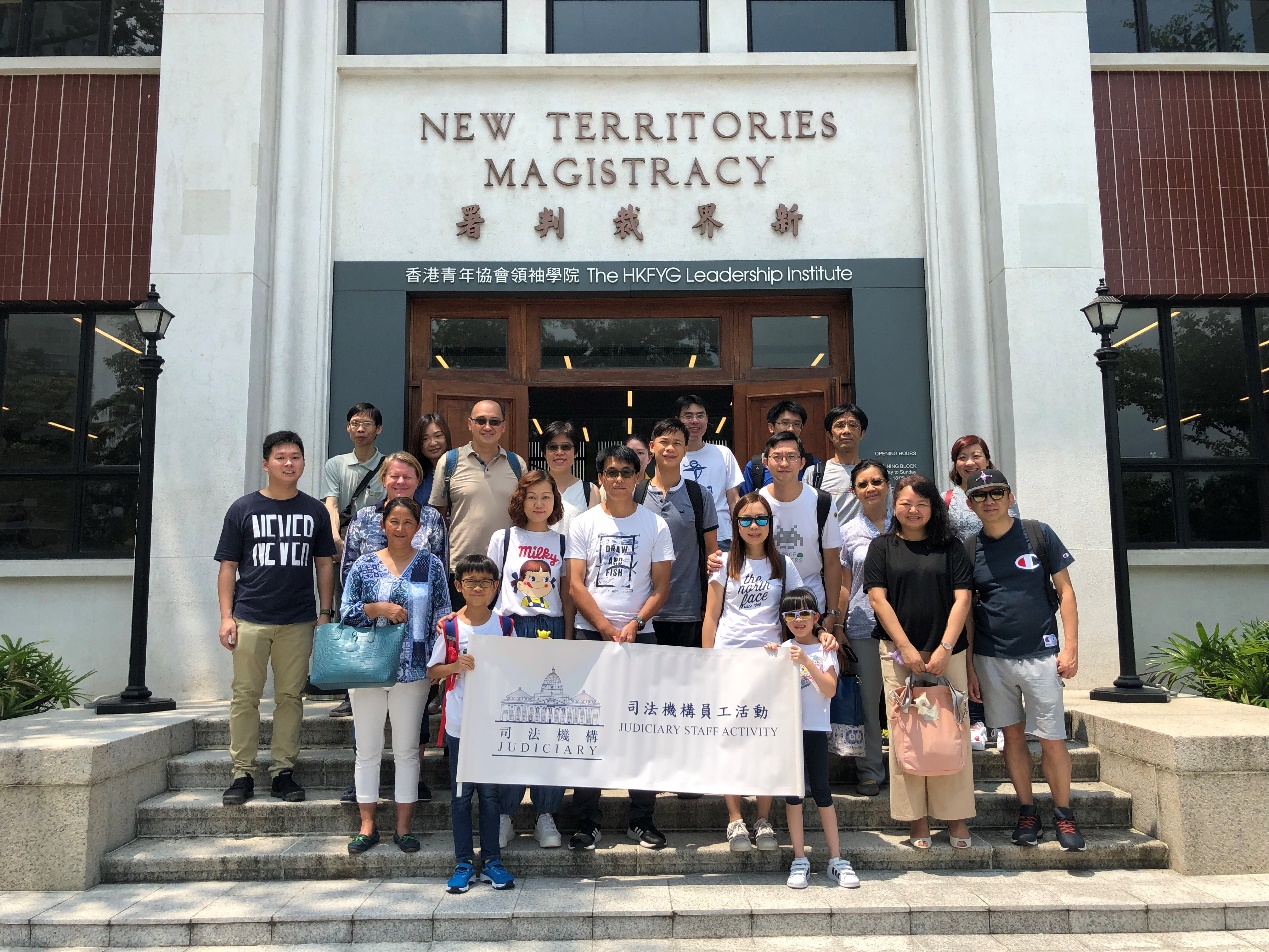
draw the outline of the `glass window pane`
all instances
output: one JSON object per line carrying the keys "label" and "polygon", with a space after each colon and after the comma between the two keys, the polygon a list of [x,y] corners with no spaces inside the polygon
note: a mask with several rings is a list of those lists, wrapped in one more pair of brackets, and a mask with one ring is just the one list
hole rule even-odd
{"label": "glass window pane", "polygon": [[753,367],[789,368],[827,367],[828,320],[824,315],[814,316],[794,316],[754,317],[752,322],[753,338]]}
{"label": "glass window pane", "polygon": [[1269,0],[1225,0],[1229,33],[1229,50],[1235,52],[1269,52]]}
{"label": "glass window pane", "polygon": [[33,479],[0,479],[0,557],[59,556],[69,555],[72,510],[71,491],[74,484],[71,480],[53,476]]}
{"label": "glass window pane", "polygon": [[1159,52],[1203,52],[1216,51],[1218,47],[1212,0],[1148,0],[1147,9],[1149,50]]}
{"label": "glass window pane", "polygon": [[355,11],[355,53],[362,54],[496,54],[503,51],[503,3],[499,0],[358,0]]}
{"label": "glass window pane", "polygon": [[1124,458],[1162,458],[1168,455],[1166,414],[1158,324],[1159,311],[1154,308],[1125,308],[1121,315],[1119,340],[1113,344],[1120,357],[1117,381],[1121,451]]}
{"label": "glass window pane", "polygon": [[96,318],[93,351],[92,401],[88,425],[87,464],[137,465],[139,461],[143,392],[138,359],[144,348],[144,341],[134,314],[100,315]]}
{"label": "glass window pane", "polygon": [[898,49],[896,26],[896,0],[751,0],[750,9],[751,49],[758,52],[809,52],[892,51]]}
{"label": "glass window pane", "polygon": [[1258,478],[1253,470],[1241,470],[1232,472],[1186,472],[1185,477],[1188,496],[1188,512],[1191,541],[1196,544],[1206,543],[1263,542],[1260,515],[1264,503],[1259,499]]}
{"label": "glass window pane", "polygon": [[28,468],[40,466],[69,466],[72,462],[81,333],[80,317],[62,314],[11,315],[4,324],[3,365],[0,369],[0,468]]}
{"label": "glass window pane", "polygon": [[134,548],[137,512],[138,477],[132,476],[86,481],[79,550],[81,554],[131,556]]}
{"label": "glass window pane", "polygon": [[541,321],[541,368],[546,369],[623,368],[716,368],[720,366],[719,321],[714,318],[689,318],[609,319],[545,319]]}
{"label": "glass window pane", "polygon": [[702,48],[700,0],[554,0],[551,5],[553,16],[552,52],[557,53],[611,53],[624,52],[647,53],[699,52]]}
{"label": "glass window pane", "polygon": [[17,51],[19,20],[21,11],[21,0],[0,0],[0,56],[11,56],[16,55]]}
{"label": "glass window pane", "polygon": [[163,0],[114,0],[112,11],[111,46],[111,55],[158,55],[161,50]]}
{"label": "glass window pane", "polygon": [[1133,0],[1087,0],[1090,51],[1094,53],[1138,52],[1134,4]]}
{"label": "glass window pane", "polygon": [[1176,544],[1175,507],[1172,477],[1167,473],[1152,473],[1124,472],[1123,477],[1123,497],[1125,516],[1125,540],[1127,544],[1140,545]]}
{"label": "glass window pane", "polygon": [[32,6],[30,55],[39,56],[72,55],[96,55],[100,53],[100,34],[104,5],[98,0],[41,0]]}
{"label": "glass window pane", "polygon": [[1256,309],[1256,340],[1258,344],[1256,356],[1260,366],[1260,382],[1261,392],[1259,400],[1266,423],[1269,424],[1269,309]]}
{"label": "glass window pane", "polygon": [[507,321],[503,319],[466,319],[432,318],[431,323],[431,359],[428,365],[433,369],[506,369],[508,364],[507,351]]}
{"label": "glass window pane", "polygon": [[1246,360],[1241,309],[1232,308],[1182,308],[1171,311],[1183,454],[1188,457],[1241,457],[1249,454],[1251,440]]}

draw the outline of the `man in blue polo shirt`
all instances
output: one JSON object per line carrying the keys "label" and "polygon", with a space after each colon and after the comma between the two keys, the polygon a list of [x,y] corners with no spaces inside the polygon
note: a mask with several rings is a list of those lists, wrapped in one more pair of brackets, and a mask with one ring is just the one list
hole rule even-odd
{"label": "man in blue polo shirt", "polygon": [[[982,531],[965,542],[974,568],[974,598],[971,631],[972,650],[968,673],[969,696],[984,703],[989,726],[1003,729],[1005,762],[1020,802],[1020,815],[1012,842],[1034,847],[1043,836],[1031,784],[1032,763],[1026,736],[1028,728],[1040,740],[1043,774],[1053,797],[1055,834],[1061,849],[1081,851],[1087,847],[1070,808],[1071,760],[1067,749],[1062,680],[1075,676],[1078,666],[1078,619],[1075,595],[1067,569],[1074,559],[1050,527],[1042,522],[1015,520],[1008,511],[1015,500],[1005,475],[990,467],[976,474],[965,487],[970,507],[983,523]],[[1055,608],[1060,611],[1065,645],[1060,644]]]}

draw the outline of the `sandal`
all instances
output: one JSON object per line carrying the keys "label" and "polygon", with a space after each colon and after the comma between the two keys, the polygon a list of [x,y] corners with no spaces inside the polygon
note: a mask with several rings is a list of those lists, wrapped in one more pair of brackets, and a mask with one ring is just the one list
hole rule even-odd
{"label": "sandal", "polygon": [[914,848],[920,850],[927,850],[931,849],[932,843],[932,838],[928,835],[920,837],[909,837],[909,844]]}
{"label": "sandal", "polygon": [[953,848],[962,850],[971,848],[972,844],[972,837],[955,837],[948,835]]}

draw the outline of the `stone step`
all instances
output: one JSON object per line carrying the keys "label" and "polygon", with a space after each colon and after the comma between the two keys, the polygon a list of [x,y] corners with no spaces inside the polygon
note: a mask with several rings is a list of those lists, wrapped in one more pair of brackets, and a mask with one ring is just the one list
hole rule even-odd
{"label": "stone step", "polygon": [[[859,890],[832,887],[815,860],[811,888],[795,891],[784,886],[785,872],[601,878],[524,876],[512,890],[496,891],[477,883],[464,895],[447,895],[442,877],[122,885],[104,884],[84,892],[0,894],[0,944],[39,947],[248,946],[317,950],[335,944],[483,941],[516,950],[515,941],[540,940],[530,949],[588,950],[590,940],[626,940],[626,945],[597,947],[696,950],[695,943],[648,942],[676,938],[725,939],[731,952],[794,949],[811,952],[857,949],[933,950],[970,948],[991,952],[1038,947],[1096,949],[1269,948],[1265,934],[1250,931],[1269,927],[1269,877],[1183,877],[1169,870],[1047,871],[862,871]],[[720,949],[718,941],[700,944],[701,952]]]}
{"label": "stone step", "polygon": [[[168,764],[168,784],[171,789],[226,787],[231,779],[228,752],[224,748],[196,749],[171,759]],[[295,772],[297,780],[306,787],[341,789],[352,783],[354,756],[351,746],[307,747],[301,751]],[[1095,782],[1099,780],[1099,756],[1097,750],[1081,742],[1068,741],[1072,762],[1072,780],[1080,782]],[[1002,753],[993,749],[973,752],[973,767],[975,780],[1002,781],[1009,779]],[[434,789],[449,789],[448,761],[442,749],[430,745],[423,756],[422,777]],[[834,783],[853,783],[855,779],[854,761],[830,755],[830,780]],[[257,788],[267,783],[267,770],[271,760],[267,747],[262,747],[259,754],[259,767],[256,774]],[[390,785],[394,774],[391,753],[385,750],[381,779],[382,783]],[[1043,781],[1038,742],[1031,745],[1034,781]]]}
{"label": "stone step", "polygon": [[[166,792],[139,805],[136,835],[146,837],[275,835],[321,833],[345,833],[353,829],[357,813],[355,805],[339,803],[340,790],[309,789],[305,803],[284,803],[262,792],[239,809],[222,806],[220,789],[184,789]],[[1071,800],[1082,828],[1126,828],[1131,826],[1131,797],[1102,783],[1073,783]],[[720,836],[727,823],[726,805],[719,795],[688,800],[664,793],[658,798],[656,822],[663,831],[716,830]],[[890,818],[888,787],[876,798],[856,796],[853,785],[833,790],[840,829],[866,830],[905,827]],[[1012,828],[1017,814],[1017,801],[1010,783],[983,781],[976,784],[976,824],[988,828]],[[413,828],[418,832],[450,829],[451,810],[448,790],[440,790],[433,801],[417,804]],[[605,828],[615,828],[625,820],[628,802],[623,791],[606,791],[601,799]],[[384,789],[378,809],[380,827],[391,830],[395,813],[391,788]],[[1047,787],[1039,783],[1034,789],[1044,823],[1050,823],[1051,801]],[[527,797],[515,820],[517,830],[532,831],[535,818]],[[819,828],[818,812],[810,800],[804,806],[806,828]],[[784,808],[778,802],[771,813],[777,830],[784,827]],[[566,824],[570,806],[566,799],[560,822]]]}
{"label": "stone step", "polygon": [[[421,835],[422,850],[410,856],[397,850],[389,840],[360,856],[349,856],[346,835],[317,834],[289,836],[140,838],[108,854],[103,858],[102,875],[106,882],[156,883],[201,880],[254,880],[376,878],[409,876],[446,877],[453,867],[453,842],[448,831]],[[1007,830],[975,829],[973,846],[964,850],[953,849],[944,834],[937,835],[932,850],[918,851],[906,844],[906,834],[896,831],[844,831],[841,836],[842,851],[859,869],[1010,869],[1014,870],[1164,868],[1167,864],[1167,845],[1135,831],[1089,830],[1086,852],[1064,852],[1050,839],[1033,848],[1013,846]],[[680,875],[704,873],[769,872],[786,871],[792,855],[787,844],[774,851],[732,853],[715,832],[669,832],[667,848],[653,851],[636,846],[620,832],[609,830],[596,851],[574,853],[564,848],[543,850],[529,837],[521,836],[502,853],[505,866],[517,876],[579,876]],[[808,831],[807,842],[818,864],[826,854],[822,833]]]}

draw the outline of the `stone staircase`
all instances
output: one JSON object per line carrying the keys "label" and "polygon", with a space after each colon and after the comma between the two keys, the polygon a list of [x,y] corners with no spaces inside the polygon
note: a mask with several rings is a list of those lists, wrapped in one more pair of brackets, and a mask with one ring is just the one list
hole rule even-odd
{"label": "stone staircase", "polygon": [[[447,760],[439,749],[428,748],[422,772],[436,799],[418,805],[413,824],[423,846],[419,853],[406,856],[387,842],[359,857],[348,856],[345,843],[356,828],[356,808],[338,801],[352,777],[351,721],[328,718],[329,703],[307,703],[297,778],[307,789],[306,803],[283,803],[269,797],[266,769],[257,778],[257,796],[241,808],[223,808],[220,796],[229,779],[227,712],[203,718],[195,724],[196,749],[168,761],[168,791],[139,805],[136,839],[104,856],[101,879],[111,883],[175,883],[191,881],[263,881],[447,876],[453,865]],[[1090,847],[1083,853],[1062,853],[1049,833],[1038,848],[1016,847],[1009,840],[1017,809],[1002,756],[994,750],[973,754],[978,818],[971,822],[974,846],[955,851],[941,834],[929,852],[906,846],[906,825],[889,819],[888,786],[874,799],[854,794],[853,764],[834,758],[830,766],[843,851],[859,870],[1021,870],[1166,868],[1167,845],[1131,828],[1131,796],[1101,782],[1098,750],[1073,741],[1069,745],[1074,765],[1072,803]],[[772,872],[786,869],[792,856],[787,845],[774,852],[731,853],[724,842],[725,806],[718,795],[685,801],[670,793],[658,797],[656,820],[670,844],[659,852],[641,849],[624,837],[626,803],[623,792],[604,792],[604,840],[592,854],[540,849],[532,838],[533,816],[527,801],[514,821],[520,836],[503,853],[504,864],[516,875],[586,877],[707,873]],[[823,856],[824,845],[814,804],[808,801],[805,820],[811,853]],[[1040,773],[1038,749],[1033,751],[1037,800],[1048,823],[1051,803]],[[379,805],[379,829],[392,830],[394,806],[385,799]],[[391,797],[392,763],[387,754],[381,778],[386,796]],[[271,719],[262,714],[262,758],[266,765]],[[783,807],[777,802],[771,820],[785,843]],[[566,837],[571,830],[567,798],[559,824]]]}

